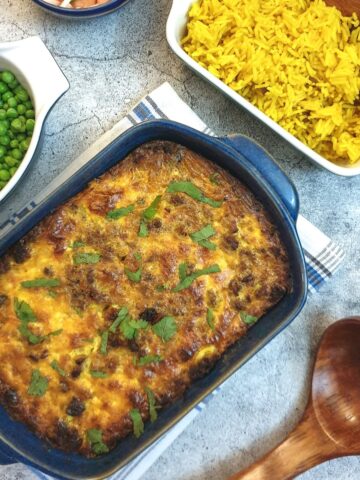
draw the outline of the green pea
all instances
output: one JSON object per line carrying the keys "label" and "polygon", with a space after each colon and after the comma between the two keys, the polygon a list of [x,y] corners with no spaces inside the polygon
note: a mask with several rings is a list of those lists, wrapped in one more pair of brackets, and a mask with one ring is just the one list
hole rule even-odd
{"label": "green pea", "polygon": [[16,118],[18,117],[18,113],[15,108],[11,108],[10,106],[6,112],[7,119],[8,118]]}
{"label": "green pea", "polygon": [[21,132],[23,127],[23,123],[19,118],[15,118],[17,119],[12,120],[11,125],[11,129],[16,132]]}
{"label": "green pea", "polygon": [[35,114],[34,110],[30,109],[28,110],[27,110],[25,114],[26,118],[30,119],[34,119],[35,118]]}
{"label": "green pea", "polygon": [[0,190],[4,188],[6,186],[6,182],[0,181]]}
{"label": "green pea", "polygon": [[33,107],[31,100],[29,100],[24,103],[27,109],[32,109]]}
{"label": "green pea", "polygon": [[13,95],[11,91],[6,91],[6,92],[2,94],[2,100],[5,102],[7,102],[9,98],[13,97]]}
{"label": "green pea", "polygon": [[[24,115],[24,113],[26,117],[26,110],[27,112],[25,105],[21,104],[19,105],[17,105],[17,113],[18,111],[19,115]],[[29,118],[28,116],[27,118]]]}
{"label": "green pea", "polygon": [[17,148],[19,145],[19,141],[16,139],[12,139],[10,142],[10,147],[13,148]]}
{"label": "green pea", "polygon": [[29,100],[29,96],[25,89],[21,88],[16,93],[16,95],[17,99],[21,101],[21,102],[25,102]]}
{"label": "green pea", "polygon": [[2,136],[6,134],[8,130],[5,125],[0,124],[0,136]]}
{"label": "green pea", "polygon": [[12,141],[15,137],[14,131],[13,133],[11,129],[10,128],[7,132],[7,134],[10,138]]}
{"label": "green pea", "polygon": [[17,135],[18,142],[19,141],[21,141],[26,139],[27,137],[27,135],[23,133],[21,133]]}
{"label": "green pea", "polygon": [[11,176],[13,176],[17,170],[17,167],[12,167],[11,166],[10,171]]}
{"label": "green pea", "polygon": [[21,160],[23,157],[23,153],[20,149],[16,148],[11,151],[11,155],[14,159],[19,160]]}
{"label": "green pea", "polygon": [[2,108],[6,111],[9,107],[7,102],[3,102]]}
{"label": "green pea", "polygon": [[1,95],[7,91],[8,91],[8,87],[4,82],[0,81],[0,93]]}
{"label": "green pea", "polygon": [[9,171],[4,169],[1,169],[0,172],[0,180],[5,181],[9,180],[11,176]]}
{"label": "green pea", "polygon": [[9,83],[9,87],[13,90],[18,86],[19,86],[19,82],[15,79],[13,81]]}
{"label": "green pea", "polygon": [[10,97],[7,102],[9,107],[13,108],[17,106],[18,104],[18,103],[15,97]]}
{"label": "green pea", "polygon": [[4,146],[0,145],[0,159],[5,156],[6,152],[6,148]]}
{"label": "green pea", "polygon": [[15,79],[15,77],[11,72],[7,71],[3,71],[1,75],[2,81],[8,84],[14,81]]}
{"label": "green pea", "polygon": [[0,145],[7,146],[10,144],[10,137],[7,135],[3,135],[1,136],[0,137]]}
{"label": "green pea", "polygon": [[4,109],[0,109],[0,120],[2,120],[6,119],[6,111]]}
{"label": "green pea", "polygon": [[3,125],[7,130],[10,126],[10,123],[8,119],[4,119],[6,120],[0,120],[0,125]]}
{"label": "green pea", "polygon": [[32,132],[33,132],[35,124],[35,121],[33,119],[29,119],[27,120],[26,121],[26,130],[31,133]]}
{"label": "green pea", "polygon": [[9,167],[13,167],[17,165],[17,160],[11,156],[7,155],[4,159],[5,164]]}
{"label": "green pea", "polygon": [[26,139],[21,141],[19,147],[21,151],[26,152],[28,149],[31,141],[31,137],[29,137]]}

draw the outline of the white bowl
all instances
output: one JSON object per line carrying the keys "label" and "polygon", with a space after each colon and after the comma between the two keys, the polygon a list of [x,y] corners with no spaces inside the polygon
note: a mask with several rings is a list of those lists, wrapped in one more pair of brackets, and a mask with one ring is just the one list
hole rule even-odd
{"label": "white bowl", "polygon": [[24,88],[28,91],[34,106],[35,116],[35,126],[29,147],[16,172],[6,185],[0,192],[0,203],[9,194],[20,180],[34,155],[36,148],[38,145],[43,125],[47,115],[56,102],[69,88],[69,83],[45,45],[39,37],[35,36],[27,39],[14,42],[0,43],[0,71],[5,70],[11,71]]}
{"label": "white bowl", "polygon": [[173,4],[168,19],[166,29],[167,40],[171,48],[177,56],[183,60],[190,68],[214,85],[220,90],[271,128],[315,163],[335,174],[345,176],[354,176],[360,174],[360,161],[353,165],[349,166],[343,166],[337,165],[323,157],[288,132],[244,98],[229,87],[224,83],[201,66],[184,51],[180,43],[185,34],[188,17],[188,12],[191,6],[196,0],[173,0]]}

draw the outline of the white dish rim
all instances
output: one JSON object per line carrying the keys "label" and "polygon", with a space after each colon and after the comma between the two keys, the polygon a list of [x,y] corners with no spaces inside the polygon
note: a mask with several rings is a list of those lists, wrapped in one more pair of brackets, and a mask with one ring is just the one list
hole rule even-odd
{"label": "white dish rim", "polygon": [[198,0],[174,0],[168,18],[166,26],[166,35],[168,43],[173,52],[193,70],[208,81],[233,100],[260,120],[297,149],[313,162],[325,169],[339,176],[352,177],[360,174],[360,160],[355,164],[351,166],[344,166],[338,165],[328,160],[317,153],[283,128],[277,123],[240,95],[233,90],[190,57],[182,48],[180,44],[180,40],[185,30],[187,19],[187,13],[191,5]]}

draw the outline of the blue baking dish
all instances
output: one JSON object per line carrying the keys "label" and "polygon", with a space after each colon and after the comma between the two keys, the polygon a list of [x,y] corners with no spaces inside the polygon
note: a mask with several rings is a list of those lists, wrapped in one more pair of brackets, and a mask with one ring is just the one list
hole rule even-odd
{"label": "blue baking dish", "polygon": [[193,383],[182,398],[159,413],[158,422],[146,425],[144,434],[137,440],[132,435],[121,441],[115,449],[106,455],[92,459],[54,449],[31,433],[26,426],[11,419],[4,409],[0,407],[0,463],[11,463],[19,461],[37,468],[60,479],[85,480],[105,478],[118,470],[151,444],[240,367],[295,318],[303,306],[306,298],[307,282],[304,258],[295,225],[299,208],[298,195],[292,183],[264,150],[248,138],[241,136],[214,138],[180,124],[166,120],[146,122],[129,130],[117,138],[37,205],[0,239],[0,255],[56,207],[86,187],[89,181],[103,173],[140,145],[153,140],[169,140],[183,145],[211,160],[227,170],[245,184],[265,207],[278,228],[289,255],[292,279],[292,290],[250,330],[248,334],[229,349],[207,376]]}

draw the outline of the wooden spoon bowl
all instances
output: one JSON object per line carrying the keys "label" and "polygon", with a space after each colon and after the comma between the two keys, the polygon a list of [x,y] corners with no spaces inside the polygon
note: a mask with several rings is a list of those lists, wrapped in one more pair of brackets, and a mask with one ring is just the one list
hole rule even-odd
{"label": "wooden spoon bowl", "polygon": [[360,454],[360,317],[353,317],[338,321],[329,327],[325,332],[320,343],[316,358],[313,375],[311,396],[302,420],[285,441],[256,463],[244,471],[231,476],[229,480],[287,480],[327,460],[337,457]]}

